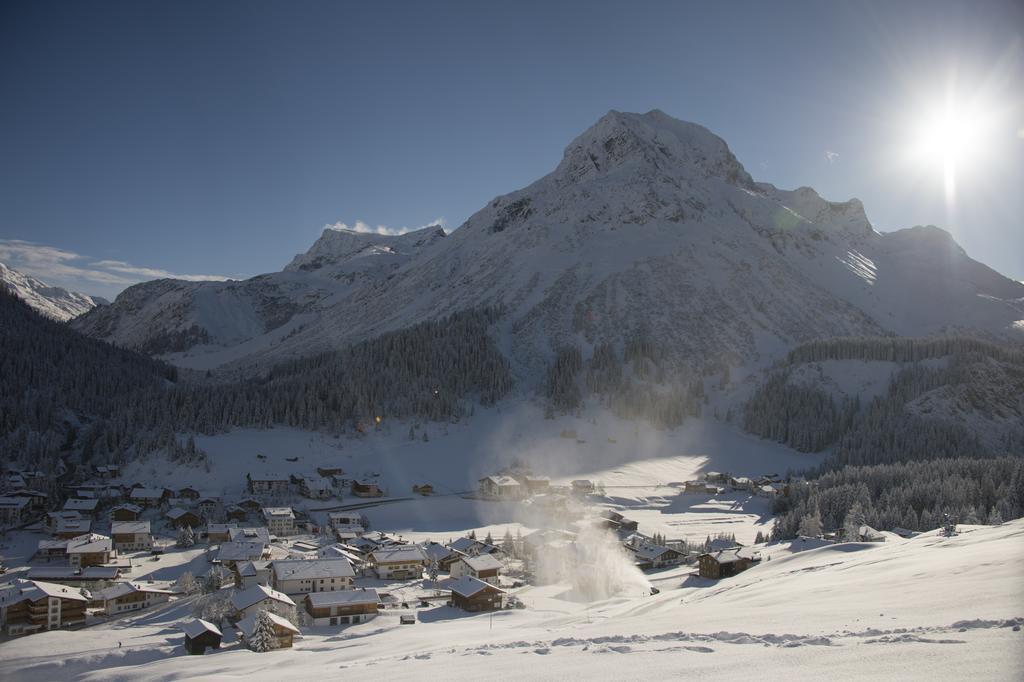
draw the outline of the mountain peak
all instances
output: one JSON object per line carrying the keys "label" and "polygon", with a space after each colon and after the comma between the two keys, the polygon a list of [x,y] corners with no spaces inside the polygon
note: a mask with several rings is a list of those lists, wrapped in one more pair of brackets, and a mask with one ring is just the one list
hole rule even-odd
{"label": "mountain peak", "polygon": [[0,286],[4,286],[39,312],[55,320],[64,321],[74,318],[99,305],[107,304],[106,300],[57,287],[50,286],[33,277],[26,275],[0,262]]}
{"label": "mountain peak", "polygon": [[570,143],[556,172],[567,181],[574,182],[612,174],[621,169],[632,173],[652,169],[673,175],[694,175],[719,178],[732,185],[752,187],[753,181],[722,139],[703,126],[673,118],[658,109],[642,114],[612,110],[603,116],[590,128]]}

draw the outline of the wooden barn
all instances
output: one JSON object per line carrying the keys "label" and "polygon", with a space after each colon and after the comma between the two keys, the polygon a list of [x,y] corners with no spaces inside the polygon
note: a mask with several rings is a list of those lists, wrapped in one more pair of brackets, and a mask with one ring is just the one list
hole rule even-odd
{"label": "wooden barn", "polygon": [[222,633],[216,626],[209,622],[201,619],[194,619],[184,623],[181,628],[185,634],[184,648],[189,654],[198,655],[204,654],[206,649],[219,649],[222,639]]}
{"label": "wooden barn", "polygon": [[748,569],[756,561],[749,557],[741,556],[739,547],[711,553],[704,554],[699,557],[699,575],[704,578],[718,579],[735,575]]}

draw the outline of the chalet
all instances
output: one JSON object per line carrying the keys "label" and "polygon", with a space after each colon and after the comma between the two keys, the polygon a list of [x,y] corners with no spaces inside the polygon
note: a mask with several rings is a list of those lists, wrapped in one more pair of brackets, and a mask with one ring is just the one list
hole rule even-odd
{"label": "chalet", "polygon": [[225,514],[228,521],[246,521],[248,518],[248,512],[240,506],[236,505],[230,505],[225,508]]}
{"label": "chalet", "polygon": [[572,481],[570,485],[572,493],[577,496],[586,496],[594,493],[596,488],[592,481],[584,479],[578,479]]}
{"label": "chalet", "polygon": [[112,557],[116,557],[116,551],[113,547],[111,537],[95,534],[87,534],[68,540],[66,550],[69,566],[77,569],[110,563]]}
{"label": "chalet", "polygon": [[710,471],[705,473],[705,481],[712,484],[723,484],[727,483],[729,478],[728,475],[718,472]]}
{"label": "chalet", "polygon": [[143,507],[156,507],[160,505],[163,500],[169,496],[166,490],[162,488],[148,488],[139,487],[133,488],[129,496],[129,500],[133,503]]}
{"label": "chalet", "polygon": [[480,553],[486,545],[484,543],[474,538],[463,536],[451,542],[447,545],[449,549],[467,555],[475,555]]}
{"label": "chalet", "polygon": [[[275,640],[273,648],[278,649],[292,647],[294,635],[300,634],[300,630],[287,619],[272,613],[267,613],[274,626]],[[252,636],[255,626],[257,614],[245,618],[238,622],[237,626],[240,632],[242,640],[247,643]]]}
{"label": "chalet", "polygon": [[781,489],[776,487],[774,484],[765,484],[756,487],[754,491],[757,496],[773,499],[781,494]]}
{"label": "chalet", "polygon": [[65,501],[65,506],[63,506],[63,511],[76,511],[83,516],[91,516],[96,513],[96,509],[99,507],[99,500],[77,500],[73,498]]}
{"label": "chalet", "polygon": [[380,598],[376,590],[363,588],[359,590],[350,590],[338,592],[319,592],[306,595],[304,603],[307,612],[313,621],[314,625],[328,625],[351,624],[364,622],[373,618],[377,615]]}
{"label": "chalet", "polygon": [[322,477],[326,478],[340,476],[344,475],[344,471],[341,467],[321,466],[316,468],[317,473]]}
{"label": "chalet", "polygon": [[598,515],[602,523],[598,524],[604,527],[616,531],[636,531],[638,526],[637,522],[626,518],[620,513],[610,509],[604,509]]}
{"label": "chalet", "polygon": [[29,634],[43,630],[56,629],[85,622],[88,599],[77,589],[63,585],[45,582],[17,579],[10,586],[0,590],[0,625],[8,635],[18,635]]}
{"label": "chalet", "polygon": [[373,497],[379,497],[383,496],[383,492],[376,483],[370,482],[353,481],[351,485],[351,492],[353,496],[366,498]]}
{"label": "chalet", "polygon": [[142,583],[132,582],[120,582],[93,594],[93,605],[100,609],[107,615],[114,615],[125,612],[138,610],[167,602],[173,593],[167,590],[158,589]]}
{"label": "chalet", "polygon": [[211,497],[202,497],[195,501],[195,506],[196,512],[207,519],[214,518],[221,506],[221,502],[219,498]]}
{"label": "chalet", "polygon": [[237,562],[258,561],[269,555],[268,545],[261,542],[227,542],[220,545],[213,559],[214,563],[219,563],[227,568],[232,568]]}
{"label": "chalet", "polygon": [[477,612],[497,610],[503,608],[503,599],[505,592],[494,585],[477,579],[471,576],[463,576],[457,579],[445,581],[444,588],[451,591],[451,605],[469,612]]}
{"label": "chalet", "polygon": [[92,525],[91,520],[83,518],[60,518],[57,522],[54,537],[61,539],[70,539],[90,533]]}
{"label": "chalet", "polygon": [[67,561],[67,546],[68,540],[55,539],[53,540],[42,540],[38,542],[36,551],[33,556],[33,560],[50,562],[59,561],[63,563]]}
{"label": "chalet", "polygon": [[748,569],[755,561],[752,557],[742,556],[740,547],[701,555],[699,559],[699,575],[704,578],[717,579],[733,576]]}
{"label": "chalet", "polygon": [[271,534],[279,536],[287,536],[296,533],[295,522],[295,515],[293,511],[290,507],[264,507],[262,513],[268,529]]}
{"label": "chalet", "polygon": [[182,499],[186,499],[194,501],[199,499],[201,495],[200,491],[192,487],[185,487],[180,489],[176,492],[176,496]]}
{"label": "chalet", "polygon": [[694,480],[692,481],[686,481],[683,486],[683,492],[689,494],[702,494],[707,492],[707,485],[704,481]]}
{"label": "chalet", "polygon": [[710,541],[708,548],[709,552],[714,552],[741,547],[739,543],[727,537],[716,537]]}
{"label": "chalet", "polygon": [[234,593],[231,598],[231,604],[235,611],[235,616],[239,619],[255,616],[262,610],[267,610],[275,604],[287,607],[296,607],[295,603],[285,594],[264,585],[255,585],[251,587]]}
{"label": "chalet", "polygon": [[237,506],[243,509],[247,512],[259,512],[263,506],[261,502],[253,498],[245,498],[236,503]]}
{"label": "chalet", "polygon": [[491,554],[482,554],[475,556],[464,556],[451,565],[450,574],[451,578],[458,578],[466,575],[497,586],[499,579],[499,574],[503,567],[502,563]]}
{"label": "chalet", "polygon": [[175,528],[183,528],[187,526],[191,528],[196,528],[200,526],[203,521],[198,515],[191,511],[177,507],[168,511],[165,516]]}
{"label": "chalet", "polygon": [[111,526],[111,535],[114,546],[118,551],[147,551],[153,548],[153,538],[151,532],[151,525],[149,521],[112,521]]}
{"label": "chalet", "polygon": [[367,559],[379,579],[417,579],[421,577],[426,561],[426,556],[421,547],[417,545],[398,545],[378,549],[371,551]]}
{"label": "chalet", "polygon": [[529,557],[535,559],[539,557],[542,551],[553,549],[561,549],[570,547],[575,543],[576,535],[572,532],[553,529],[540,529],[523,537],[523,552]]}
{"label": "chalet", "polygon": [[429,566],[435,563],[440,567],[445,562],[444,570],[449,570],[449,565],[464,556],[437,542],[429,542],[422,545],[422,548],[426,557],[426,564]]}
{"label": "chalet", "polygon": [[271,562],[267,560],[259,560],[255,561],[248,561],[234,564],[232,570],[235,586],[241,589],[246,589],[256,585],[269,585],[271,581],[271,570],[270,566]]}
{"label": "chalet", "polygon": [[731,489],[738,491],[753,491],[753,481],[747,477],[730,477],[728,483]]}
{"label": "chalet", "polygon": [[635,556],[638,564],[641,568],[648,569],[656,569],[679,565],[683,563],[685,559],[685,554],[672,548],[650,544],[646,544],[639,547],[635,550]]}
{"label": "chalet", "polygon": [[99,465],[95,467],[95,471],[98,478],[106,480],[117,477],[120,473],[120,469],[119,465]]}
{"label": "chalet", "polygon": [[500,475],[484,477],[478,481],[478,493],[481,498],[497,500],[516,500],[524,497],[522,484],[518,481],[510,476]]}
{"label": "chalet", "polygon": [[521,478],[521,483],[525,486],[527,494],[534,495],[545,494],[549,492],[550,488],[550,479],[546,477],[542,477],[527,475]]}
{"label": "chalet", "polygon": [[49,497],[47,494],[39,491],[24,489],[10,493],[7,497],[18,498],[22,498],[26,499],[28,503],[27,508],[27,512],[40,511],[45,511]]}
{"label": "chalet", "polygon": [[258,526],[256,527],[239,527],[229,526],[228,533],[230,542],[259,542],[270,545],[270,531],[265,527]]}
{"label": "chalet", "polygon": [[127,503],[113,507],[110,511],[110,519],[112,522],[133,521],[138,520],[142,512],[142,507],[135,504]]}
{"label": "chalet", "polygon": [[275,474],[271,474],[257,475],[247,474],[247,488],[250,493],[257,495],[284,495],[288,493],[290,489],[290,480],[288,476]]}
{"label": "chalet", "polygon": [[28,499],[23,497],[4,496],[0,498],[0,525],[7,527],[11,527],[19,525],[27,518],[30,506]]}
{"label": "chalet", "polygon": [[301,478],[299,485],[301,495],[311,499],[329,499],[334,495],[333,486],[329,480],[319,476],[305,476]]}
{"label": "chalet", "polygon": [[351,589],[355,575],[351,564],[345,557],[335,559],[308,559],[273,561],[271,565],[271,584],[278,591],[291,595],[320,592],[327,592]]}
{"label": "chalet", "polygon": [[223,635],[219,628],[210,622],[200,619],[193,619],[180,626],[185,635],[184,648],[189,654],[202,655],[209,648],[216,649],[220,647]]}
{"label": "chalet", "polygon": [[44,519],[44,526],[46,530],[52,534],[56,533],[58,527],[62,520],[68,519],[79,520],[83,518],[79,512],[75,511],[54,511],[47,513]]}
{"label": "chalet", "polygon": [[428,483],[421,484],[414,484],[412,487],[412,492],[424,496],[429,496],[434,493],[434,489],[432,485]]}
{"label": "chalet", "polygon": [[232,524],[208,524],[206,534],[208,543],[220,543],[230,541],[230,530],[238,527]]}

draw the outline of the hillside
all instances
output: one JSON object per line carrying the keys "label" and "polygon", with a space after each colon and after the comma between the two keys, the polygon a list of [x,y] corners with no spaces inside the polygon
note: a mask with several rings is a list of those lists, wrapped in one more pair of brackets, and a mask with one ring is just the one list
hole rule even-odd
{"label": "hillside", "polygon": [[1021,652],[1022,594],[1019,573],[1024,520],[993,527],[963,527],[960,534],[949,539],[932,532],[907,540],[889,534],[884,544],[850,543],[805,549],[800,542],[768,545],[761,552],[769,560],[733,578],[716,583],[688,576],[689,568],[672,569],[649,576],[661,593],[653,596],[627,592],[591,603],[573,601],[570,582],[518,590],[527,609],[472,616],[441,606],[420,610],[415,626],[401,626],[389,615],[339,631],[335,628],[306,628],[292,649],[259,655],[235,645],[230,636],[226,647],[199,657],[184,654],[176,624],[190,616],[190,603],[180,602],[77,632],[51,631],[3,644],[0,674],[25,680],[200,679],[230,676],[261,680],[292,676],[317,678],[339,673],[404,680],[438,676],[483,679],[569,679],[606,677],[610,666],[652,675],[742,678],[754,671],[764,679],[833,678],[963,679],[1013,680],[1024,674]]}
{"label": "hillside", "polygon": [[516,374],[535,386],[559,347],[579,344],[587,357],[594,344],[609,343],[620,349],[629,337],[645,331],[663,345],[665,371],[687,376],[723,366],[761,365],[801,342],[830,337],[897,334],[920,336],[968,330],[992,337],[1019,338],[1024,332],[1024,286],[973,260],[941,228],[920,227],[884,234],[874,231],[859,201],[829,202],[807,187],[788,192],[753,180],[720,138],[701,126],[672,119],[660,111],[634,115],[612,111],[569,144],[557,169],[527,187],[494,199],[445,239],[433,228],[399,237],[326,232],[308,253],[298,256],[285,271],[234,283],[151,282],[128,289],[110,306],[75,321],[79,330],[192,367],[264,368],[281,359],[313,354],[465,309],[500,307],[505,312],[496,329]]}

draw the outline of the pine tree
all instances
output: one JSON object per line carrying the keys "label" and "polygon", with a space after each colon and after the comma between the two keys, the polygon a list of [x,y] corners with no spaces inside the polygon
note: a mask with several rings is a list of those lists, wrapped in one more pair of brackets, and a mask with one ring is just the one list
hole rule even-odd
{"label": "pine tree", "polygon": [[865,513],[860,501],[855,501],[847,513],[843,523],[844,533],[844,539],[849,542],[855,542],[860,540],[860,527],[866,523]]}
{"label": "pine tree", "polygon": [[276,645],[276,635],[274,625],[269,613],[265,610],[261,610],[256,617],[248,644],[250,649],[255,652],[267,652],[272,650]]}
{"label": "pine tree", "polygon": [[761,531],[758,531],[756,535],[755,542],[755,544],[762,544],[766,542],[766,539],[764,535]]}
{"label": "pine tree", "polygon": [[187,548],[195,545],[195,539],[194,532],[188,524],[186,524],[180,528],[176,543],[176,546],[180,548]]}

